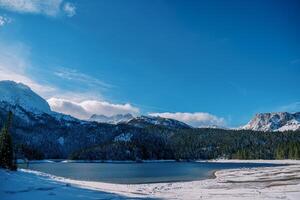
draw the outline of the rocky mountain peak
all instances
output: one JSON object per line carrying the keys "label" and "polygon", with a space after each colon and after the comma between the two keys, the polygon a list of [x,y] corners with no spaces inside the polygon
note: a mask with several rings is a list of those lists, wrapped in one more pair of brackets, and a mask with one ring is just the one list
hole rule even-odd
{"label": "rocky mountain peak", "polygon": [[281,112],[275,112],[271,113],[260,113],[256,114],[254,118],[247,124],[241,129],[245,129],[259,131],[286,131],[290,130],[294,131],[296,130],[300,130],[300,112],[295,113]]}

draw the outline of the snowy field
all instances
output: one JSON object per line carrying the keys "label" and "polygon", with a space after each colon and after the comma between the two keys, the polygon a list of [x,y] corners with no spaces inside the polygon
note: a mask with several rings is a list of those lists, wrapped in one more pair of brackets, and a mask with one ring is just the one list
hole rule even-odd
{"label": "snowy field", "polygon": [[284,164],[291,164],[287,166],[265,167],[247,169],[247,168],[240,169],[220,170],[215,173],[216,178],[198,181],[185,182],[147,184],[127,185],[73,180],[55,176],[39,172],[27,170],[20,170],[17,172],[11,172],[0,170],[0,200],[27,200],[31,199],[52,200],[63,199],[61,200],[91,199],[95,200],[106,199],[185,199],[189,200],[198,199],[229,199],[293,199],[297,200],[300,199],[300,161],[286,160],[277,161],[255,160],[251,161],[231,160],[215,160],[212,162],[256,162]]}

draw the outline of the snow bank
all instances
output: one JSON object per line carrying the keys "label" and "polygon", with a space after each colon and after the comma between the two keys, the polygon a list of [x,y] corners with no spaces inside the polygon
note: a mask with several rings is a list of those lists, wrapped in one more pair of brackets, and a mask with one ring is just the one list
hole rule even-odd
{"label": "snow bank", "polygon": [[[112,199],[116,200],[123,199],[132,199],[132,198],[122,195],[115,194],[107,191],[94,190],[77,187],[65,182],[61,181],[57,181],[49,175],[37,172],[31,172],[23,170],[16,172],[5,171],[0,169],[0,200],[29,200],[33,199],[42,200],[89,200]],[[142,195],[141,198],[135,198],[138,199],[143,199]]]}

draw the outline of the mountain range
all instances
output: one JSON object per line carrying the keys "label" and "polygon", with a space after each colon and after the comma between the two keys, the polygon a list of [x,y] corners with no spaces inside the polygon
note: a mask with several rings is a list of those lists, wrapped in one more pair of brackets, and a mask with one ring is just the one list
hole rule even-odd
{"label": "mountain range", "polygon": [[[16,112],[14,114],[19,116],[24,114],[18,111],[20,110],[23,110],[37,116],[47,114],[58,119],[64,118],[70,121],[80,121],[86,124],[92,122],[104,123],[111,124],[121,124],[119,123],[128,124],[137,127],[143,127],[154,125],[164,126],[170,128],[174,129],[181,128],[189,128],[191,127],[182,122],[172,119],[168,119],[159,117],[145,116],[141,116],[135,117],[130,114],[121,114],[110,116],[101,115],[93,114],[89,119],[85,120],[80,120],[68,115],[51,111],[49,104],[44,99],[34,92],[27,86],[21,83],[17,83],[13,81],[0,81],[0,103],[3,105],[9,105],[13,108],[21,108],[18,110],[14,109]],[[22,116],[27,120],[26,116]]]}
{"label": "mountain range", "polygon": [[144,115],[135,117],[132,115],[128,113],[129,114],[119,114],[110,116],[100,115],[95,115],[97,114],[92,115],[89,119],[89,121],[94,121],[102,123],[115,124],[128,124],[136,127],[143,128],[147,127],[148,126],[163,126],[172,129],[191,128],[191,126],[177,120],[159,117],[147,116]]}
{"label": "mountain range", "polygon": [[[105,119],[118,119],[118,122],[114,121],[109,121],[113,124],[96,122],[93,120],[80,120],[68,115],[52,111],[46,100],[45,100],[34,92],[27,86],[21,83],[17,83],[12,81],[0,81],[0,127],[2,127],[9,111],[13,111],[13,121],[12,132],[14,141],[19,147],[21,154],[28,153],[34,158],[38,158],[41,154],[43,157],[56,158],[66,157],[75,152],[84,149],[97,145],[110,143],[113,141],[123,140],[124,136],[130,135],[133,139],[145,137],[144,133],[148,127],[160,127],[165,130],[172,130],[188,128],[189,126],[177,120],[142,116],[133,119],[131,115],[126,115],[108,118],[102,117]],[[126,117],[129,121],[120,120]]]}
{"label": "mountain range", "polygon": [[[168,141],[173,141],[174,134],[181,130],[189,130],[197,132],[200,129],[192,127],[182,122],[176,120],[159,117],[145,116],[139,116],[135,117],[129,114],[112,116],[94,115],[88,120],[80,120],[68,115],[52,111],[46,100],[39,96],[24,84],[11,81],[0,81],[0,128],[6,120],[8,110],[14,113],[12,132],[15,144],[18,148],[17,154],[21,157],[25,154],[27,158],[33,158],[35,159],[43,157],[50,158],[65,158],[80,152],[96,147],[101,147],[98,153],[105,152],[101,158],[108,159],[114,158],[121,159],[150,158],[154,159],[159,158],[170,158],[168,149],[171,147]],[[241,128],[244,129],[258,131],[276,131],[299,130],[300,113],[265,113],[263,114],[258,114],[246,125]],[[215,130],[207,127],[204,131],[222,132],[220,128]],[[93,151],[83,158],[87,158],[94,155]],[[131,141],[135,146],[128,146]],[[159,149],[165,148],[163,152]],[[230,131],[223,130],[229,133]]]}
{"label": "mountain range", "polygon": [[[27,86],[21,83],[17,83],[13,81],[0,81],[0,102],[3,104],[8,104],[12,106],[18,106],[27,111],[37,115],[48,114],[57,118],[62,118],[77,121],[81,121],[71,116],[51,111],[49,104],[44,99],[34,92]],[[275,112],[273,113],[258,113],[246,125],[239,128],[239,129],[259,131],[286,131],[291,130],[295,131],[300,129],[300,112],[295,113],[281,112]],[[83,123],[94,122],[112,124],[126,124],[142,128],[151,125],[164,126],[172,129],[183,128],[193,128],[190,126],[177,120],[150,116],[139,116],[135,117],[129,113],[127,114],[120,114],[109,116],[95,114],[85,121]],[[207,129],[211,127],[203,127]]]}

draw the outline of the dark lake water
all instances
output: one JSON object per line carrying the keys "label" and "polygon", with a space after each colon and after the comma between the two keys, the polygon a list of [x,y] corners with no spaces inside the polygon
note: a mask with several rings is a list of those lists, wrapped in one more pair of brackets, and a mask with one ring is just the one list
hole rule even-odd
{"label": "dark lake water", "polygon": [[272,164],[265,164],[259,163],[255,164],[251,163],[224,163],[202,162],[170,162],[136,163],[68,163],[57,162],[53,163],[37,163],[29,164],[29,169],[36,170],[58,176],[79,180],[98,181],[112,183],[131,184],[164,182],[187,181],[206,179],[213,176],[213,172],[216,170],[226,169],[241,168],[264,167],[275,166]]}

